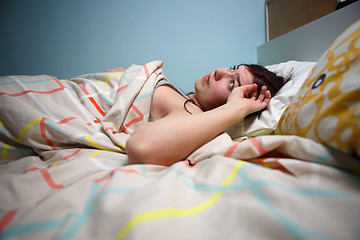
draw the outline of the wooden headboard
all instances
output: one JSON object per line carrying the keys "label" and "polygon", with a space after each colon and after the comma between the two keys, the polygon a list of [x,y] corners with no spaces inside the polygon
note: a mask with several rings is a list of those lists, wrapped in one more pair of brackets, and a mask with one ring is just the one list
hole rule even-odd
{"label": "wooden headboard", "polygon": [[316,62],[323,54],[336,38],[348,27],[356,21],[360,19],[360,0],[350,5],[325,16],[321,18],[285,34],[257,47],[257,62],[262,65],[267,65],[274,64],[290,60],[305,61],[312,61]]}

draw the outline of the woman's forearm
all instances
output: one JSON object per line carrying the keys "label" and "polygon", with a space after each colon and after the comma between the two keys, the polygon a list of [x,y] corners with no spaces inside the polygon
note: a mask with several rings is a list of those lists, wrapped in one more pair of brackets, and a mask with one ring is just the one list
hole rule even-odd
{"label": "woman's forearm", "polygon": [[270,92],[264,86],[259,96],[255,95],[248,97],[250,93],[258,89],[256,85],[247,85],[233,89],[226,104],[209,111],[188,115],[185,111],[181,112],[174,112],[153,122],[145,124],[136,129],[127,142],[126,147],[129,163],[144,163],[151,164],[170,165],[176,162],[184,159],[194,151],[214,138],[228,128],[244,119],[249,114],[260,110],[266,107],[270,100],[271,96]]}
{"label": "woman's forearm", "polygon": [[186,115],[182,113],[175,113],[163,118],[139,127],[131,136],[127,143],[127,152],[130,163],[144,163],[153,164],[170,165],[176,162],[184,159],[194,151],[214,138],[225,130],[241,120],[246,116],[246,111],[241,109],[235,111],[225,104],[218,108],[209,111],[191,115]]}

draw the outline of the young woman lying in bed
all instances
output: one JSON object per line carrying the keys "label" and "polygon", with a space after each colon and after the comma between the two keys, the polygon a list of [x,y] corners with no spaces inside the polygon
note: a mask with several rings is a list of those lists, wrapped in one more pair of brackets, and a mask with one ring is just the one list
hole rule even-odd
{"label": "young woman lying in bed", "polygon": [[[137,128],[126,143],[126,149],[129,160],[132,164],[138,163],[149,164],[170,165],[185,158],[198,148],[205,144],[235,124],[241,121],[250,114],[265,109],[271,98],[286,82],[283,77],[278,76],[260,65],[239,65],[231,68],[220,68],[209,74],[196,80],[194,94],[186,95],[166,80],[160,81],[155,88],[153,98],[149,122]],[[118,68],[108,71],[123,71],[124,69]]]}

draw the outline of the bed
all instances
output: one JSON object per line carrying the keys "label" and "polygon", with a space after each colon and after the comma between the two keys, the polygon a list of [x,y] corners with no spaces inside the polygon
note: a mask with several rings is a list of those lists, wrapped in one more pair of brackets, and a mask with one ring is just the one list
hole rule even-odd
{"label": "bed", "polygon": [[292,74],[292,78],[271,101],[266,111],[231,128],[194,152],[188,158],[169,167],[150,165],[127,165],[126,141],[136,127],[147,121],[153,88],[157,81],[166,78],[166,63],[155,61],[140,65],[133,65],[124,71],[108,73],[94,73],[60,80],[53,76],[2,76],[0,83],[0,148],[1,154],[0,177],[0,239],[322,239],[358,239],[360,235],[360,134],[359,130],[360,118],[360,51],[360,20],[343,32],[317,62],[291,60],[269,65],[268,68],[280,75]]}

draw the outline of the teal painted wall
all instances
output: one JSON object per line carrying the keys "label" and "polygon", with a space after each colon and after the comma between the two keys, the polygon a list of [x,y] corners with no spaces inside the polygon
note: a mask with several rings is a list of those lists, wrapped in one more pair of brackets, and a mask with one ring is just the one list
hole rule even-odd
{"label": "teal painted wall", "polygon": [[192,91],[195,80],[218,67],[228,67],[235,64],[256,62],[256,47],[265,42],[265,21],[264,0],[224,0],[220,1],[198,0],[183,0],[179,1],[165,0],[46,0],[0,0],[0,75],[21,74],[50,74],[62,79],[82,74],[102,71],[120,66],[127,68],[133,63],[140,64],[159,59],[164,61],[164,72],[168,79],[186,91]]}

